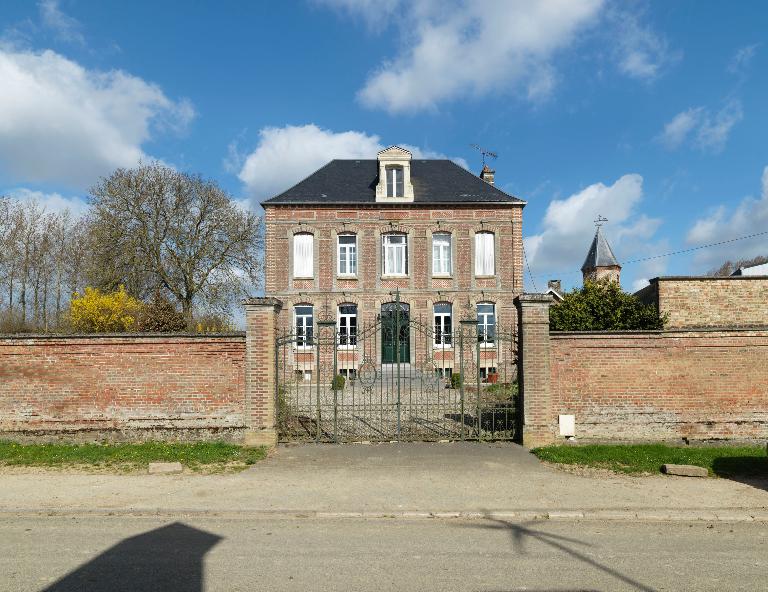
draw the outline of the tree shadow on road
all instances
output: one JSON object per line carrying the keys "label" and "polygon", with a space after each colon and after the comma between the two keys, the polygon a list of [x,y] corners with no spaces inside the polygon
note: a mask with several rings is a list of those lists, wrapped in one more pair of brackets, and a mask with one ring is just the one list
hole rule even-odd
{"label": "tree shadow on road", "polygon": [[46,588],[42,592],[70,592],[79,591],[100,592],[145,592],[149,591],[180,592],[201,592],[203,588],[203,559],[206,553],[220,541],[222,537],[177,522],[123,540]]}
{"label": "tree shadow on road", "polygon": [[[535,540],[547,545],[616,579],[625,585],[644,592],[655,592],[655,589],[616,570],[603,564],[582,552],[573,548],[574,546],[591,547],[594,546],[578,539],[540,531],[529,526],[536,522],[516,523],[487,516],[485,519],[490,523],[465,525],[474,528],[481,528],[495,530],[505,530],[509,532],[515,552],[521,554],[526,554],[525,545],[526,541],[530,539]],[[538,592],[555,592],[554,588],[543,588]],[[582,588],[574,588],[572,592],[581,591],[587,592]],[[568,592],[562,589],[556,589],[560,592]]]}

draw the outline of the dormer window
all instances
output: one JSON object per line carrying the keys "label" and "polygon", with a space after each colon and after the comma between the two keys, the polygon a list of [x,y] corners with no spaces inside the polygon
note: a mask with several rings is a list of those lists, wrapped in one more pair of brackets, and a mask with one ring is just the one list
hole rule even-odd
{"label": "dormer window", "polygon": [[378,152],[378,178],[375,191],[376,201],[381,203],[388,202],[414,202],[414,189],[411,180],[412,171],[411,152],[395,145]]}
{"label": "dormer window", "polygon": [[385,167],[386,173],[386,177],[387,197],[404,197],[404,171],[402,166],[394,166],[390,165]]}

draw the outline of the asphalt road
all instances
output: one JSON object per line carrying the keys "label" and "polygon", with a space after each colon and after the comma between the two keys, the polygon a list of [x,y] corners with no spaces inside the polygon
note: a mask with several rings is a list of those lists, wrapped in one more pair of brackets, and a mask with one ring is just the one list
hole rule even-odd
{"label": "asphalt road", "polygon": [[768,588],[768,523],[680,523],[564,521],[510,522],[486,520],[435,519],[405,520],[379,519],[279,519],[247,517],[183,516],[172,519],[155,516],[26,516],[0,515],[0,591],[54,590],[106,592],[162,590],[171,592],[285,590],[466,590],[489,591],[530,590],[541,591],[612,590],[758,590]]}

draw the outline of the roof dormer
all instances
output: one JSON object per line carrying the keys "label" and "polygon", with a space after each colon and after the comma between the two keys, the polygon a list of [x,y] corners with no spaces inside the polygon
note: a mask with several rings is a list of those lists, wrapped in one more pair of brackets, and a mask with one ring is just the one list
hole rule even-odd
{"label": "roof dormer", "polygon": [[394,203],[413,202],[414,198],[413,186],[411,182],[411,152],[397,146],[392,146],[378,152],[378,182],[376,186],[376,201],[383,203]]}

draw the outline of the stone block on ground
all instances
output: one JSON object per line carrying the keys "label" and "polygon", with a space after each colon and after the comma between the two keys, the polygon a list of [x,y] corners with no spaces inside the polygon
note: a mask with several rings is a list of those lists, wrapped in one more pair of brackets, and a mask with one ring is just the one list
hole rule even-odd
{"label": "stone block on ground", "polygon": [[671,475],[694,477],[708,477],[708,470],[705,468],[693,465],[664,464],[662,467],[662,472],[666,474]]}
{"label": "stone block on ground", "polygon": [[156,462],[152,463],[149,463],[148,474],[174,474],[183,472],[183,465],[179,462]]}

